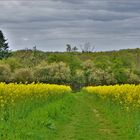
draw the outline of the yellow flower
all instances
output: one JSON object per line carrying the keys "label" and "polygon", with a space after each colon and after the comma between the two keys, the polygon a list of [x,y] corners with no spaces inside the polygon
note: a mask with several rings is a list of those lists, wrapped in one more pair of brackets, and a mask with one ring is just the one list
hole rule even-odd
{"label": "yellow flower", "polygon": [[134,106],[140,106],[140,85],[135,85],[126,84],[122,85],[117,85],[111,86],[113,85],[107,86],[101,86],[91,87],[91,86],[83,88],[83,90],[87,92],[88,93],[90,93],[95,94],[104,99],[108,98],[112,98],[112,100],[117,100],[121,103],[119,104],[132,104]]}

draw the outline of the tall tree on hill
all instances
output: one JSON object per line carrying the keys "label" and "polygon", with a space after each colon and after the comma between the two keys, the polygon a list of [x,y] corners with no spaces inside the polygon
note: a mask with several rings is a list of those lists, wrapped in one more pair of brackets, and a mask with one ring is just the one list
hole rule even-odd
{"label": "tall tree on hill", "polygon": [[93,46],[91,46],[90,42],[86,42],[84,45],[80,45],[80,47],[83,53],[87,52],[86,53],[88,52],[89,53],[94,51],[95,47]]}
{"label": "tall tree on hill", "polygon": [[71,45],[70,44],[66,44],[67,48],[66,49],[67,52],[71,52],[72,50]]}
{"label": "tall tree on hill", "polygon": [[78,49],[75,45],[72,49],[72,52],[74,52],[78,51]]}
{"label": "tall tree on hill", "polygon": [[0,29],[0,59],[6,58],[10,55],[9,51],[9,47],[7,41],[4,36],[2,31]]}

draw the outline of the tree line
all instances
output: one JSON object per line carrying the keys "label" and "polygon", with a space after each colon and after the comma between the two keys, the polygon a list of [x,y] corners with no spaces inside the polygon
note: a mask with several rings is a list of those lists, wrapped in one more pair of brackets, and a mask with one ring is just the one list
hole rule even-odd
{"label": "tree line", "polygon": [[132,84],[136,84],[140,83],[140,72],[128,65],[124,66],[121,61],[116,60],[115,59],[113,64],[105,58],[101,58],[106,60],[104,61],[96,60],[96,63],[91,60],[85,60],[87,61],[81,63],[78,67],[71,64],[65,63],[61,61],[59,62],[54,62],[50,63],[46,61],[45,63],[45,61],[34,67],[26,67],[26,68],[21,66],[16,61],[14,67],[14,62],[11,66],[7,63],[1,63],[0,66],[0,82],[15,82],[20,83],[20,82],[24,83],[39,82],[47,83],[60,84],[64,84],[69,85],[74,89],[78,89],[82,87],[82,86],[99,85],[106,85],[123,84],[127,83]]}

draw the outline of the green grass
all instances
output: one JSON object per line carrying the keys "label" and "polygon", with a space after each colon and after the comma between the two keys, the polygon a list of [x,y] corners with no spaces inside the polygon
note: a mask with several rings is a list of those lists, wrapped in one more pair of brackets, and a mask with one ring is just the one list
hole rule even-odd
{"label": "green grass", "polygon": [[6,121],[0,125],[0,140],[130,140],[140,140],[140,110],[135,110],[128,112],[126,111],[116,104],[100,99],[95,96],[84,93],[73,93],[65,95],[60,98],[56,99],[50,99],[46,102],[41,105],[33,107],[29,109],[27,107],[28,113],[23,117],[18,117],[23,115],[18,113],[14,116],[10,120]]}

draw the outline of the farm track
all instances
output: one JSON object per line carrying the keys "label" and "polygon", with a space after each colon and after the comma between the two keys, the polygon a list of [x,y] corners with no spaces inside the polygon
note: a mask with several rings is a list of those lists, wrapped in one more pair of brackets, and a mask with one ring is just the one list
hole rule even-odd
{"label": "farm track", "polygon": [[75,96],[77,103],[76,102],[74,109],[73,107],[73,112],[71,116],[71,120],[66,124],[61,126],[60,129],[61,130],[58,135],[58,139],[69,140],[109,140],[118,140],[120,139],[115,127],[107,120],[104,117],[97,108],[96,106],[90,97],[86,95],[85,96],[81,94],[81,96],[78,92],[78,94],[75,94]]}

